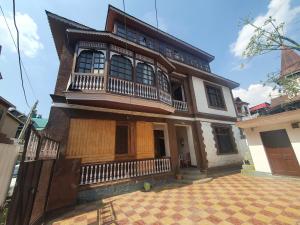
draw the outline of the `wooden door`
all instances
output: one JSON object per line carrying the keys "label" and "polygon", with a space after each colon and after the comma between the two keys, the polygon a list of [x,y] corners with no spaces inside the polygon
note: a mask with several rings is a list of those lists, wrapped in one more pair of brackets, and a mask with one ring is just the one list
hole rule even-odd
{"label": "wooden door", "polygon": [[282,129],[283,130],[278,130],[263,132],[260,133],[262,140],[270,165],[273,174],[283,175],[296,176],[300,176],[300,167],[297,159],[289,139],[286,130]]}

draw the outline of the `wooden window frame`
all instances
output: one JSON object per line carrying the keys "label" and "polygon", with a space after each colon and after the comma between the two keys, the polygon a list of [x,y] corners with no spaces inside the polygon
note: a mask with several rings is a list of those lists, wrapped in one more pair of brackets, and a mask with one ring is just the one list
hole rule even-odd
{"label": "wooden window frame", "polygon": [[[116,133],[117,131],[117,126],[127,126],[128,128],[128,152],[123,154],[117,154],[116,151],[116,143],[115,146],[115,158],[118,160],[131,158],[135,156],[135,126],[134,122],[126,121],[117,121],[116,124]],[[116,134],[115,132],[115,136],[116,138]],[[117,141],[116,139],[115,141]]]}
{"label": "wooden window frame", "polygon": [[[76,59],[75,68],[75,73],[80,73],[93,74],[97,75],[100,74],[100,75],[104,74],[105,65],[106,55],[101,51],[96,50],[92,49],[83,49],[79,54]],[[80,63],[81,55],[82,54],[84,53],[88,53],[92,54],[91,63],[91,65],[90,72],[81,72],[79,71],[80,67]],[[99,60],[100,60],[99,63],[96,63],[95,60],[96,59],[95,54],[99,54],[100,55]],[[102,68],[95,68],[95,64],[103,65],[102,66]],[[94,73],[94,69],[96,69],[100,72],[97,73]],[[103,62],[100,61],[103,60]],[[85,63],[86,65],[86,62]]]}
{"label": "wooden window frame", "polygon": [[[232,129],[232,126],[227,124],[222,124],[214,123],[212,124],[211,124],[213,136],[214,138],[215,146],[217,150],[217,155],[229,155],[238,154],[238,151],[234,136]],[[224,153],[220,151],[220,146],[218,141],[217,136],[215,129],[216,128],[224,128],[229,129],[229,134],[231,142],[233,147],[232,152]]]}
{"label": "wooden window frame", "polygon": [[[225,100],[223,91],[222,87],[211,83],[209,83],[205,81],[204,80],[204,85],[206,96],[207,103],[209,108],[219,110],[227,111],[226,101]],[[209,98],[209,95],[207,89],[209,87],[215,88],[219,90],[221,94],[221,100],[223,101],[224,107],[220,107],[211,105]]]}
{"label": "wooden window frame", "polygon": [[[155,86],[156,82],[156,77],[155,72],[152,66],[144,62],[138,62],[136,65],[135,69],[136,71],[136,82],[140,84],[151,86]],[[147,70],[146,71],[151,73],[153,74],[144,73],[144,68],[140,68],[140,66],[146,66],[147,68]],[[143,82],[146,81],[146,83]],[[144,77],[146,76],[147,78]],[[148,79],[151,78],[153,79]],[[150,83],[152,84],[147,84]]]}
{"label": "wooden window frame", "polygon": [[[110,67],[109,74],[111,77],[119,79],[133,82],[134,80],[133,71],[134,73],[134,68],[130,59],[127,57],[123,55],[117,54],[115,54],[111,56],[110,61]],[[120,58],[127,61],[128,62],[130,62],[131,75],[131,79],[127,79],[126,77],[130,74],[125,73],[127,72],[121,73],[119,71],[120,69],[124,69],[124,71],[126,71],[130,69],[126,68],[126,63],[122,62],[119,61]],[[117,58],[118,58],[116,62],[118,65],[116,65],[113,64],[114,60],[113,61],[114,57]],[[117,75],[111,75],[113,74],[112,71],[118,73],[116,72],[120,73],[116,76]],[[119,65],[120,63],[125,64],[122,66]],[[111,68],[115,67],[118,69],[113,69]],[[119,74],[122,74],[122,76],[119,76]]]}

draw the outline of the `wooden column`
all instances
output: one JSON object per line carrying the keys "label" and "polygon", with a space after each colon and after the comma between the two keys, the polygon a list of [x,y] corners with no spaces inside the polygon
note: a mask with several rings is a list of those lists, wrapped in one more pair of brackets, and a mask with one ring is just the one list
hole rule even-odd
{"label": "wooden column", "polygon": [[169,141],[170,151],[171,157],[172,171],[176,173],[179,171],[179,157],[177,143],[176,128],[174,122],[170,120],[167,120],[167,124],[169,137]]}

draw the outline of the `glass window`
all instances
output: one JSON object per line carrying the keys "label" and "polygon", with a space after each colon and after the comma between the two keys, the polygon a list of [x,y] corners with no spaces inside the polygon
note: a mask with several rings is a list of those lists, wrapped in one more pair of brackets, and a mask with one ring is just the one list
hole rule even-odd
{"label": "glass window", "polygon": [[159,85],[160,89],[166,92],[169,92],[170,90],[169,80],[166,74],[165,74],[160,70],[159,69],[157,73],[158,77]]}
{"label": "glass window", "polygon": [[113,55],[111,59],[110,74],[112,76],[121,79],[132,81],[132,66],[131,61],[127,58],[123,56],[119,55]]}
{"label": "glass window", "polygon": [[225,105],[222,91],[220,87],[213,86],[209,85],[206,85],[206,90],[207,94],[208,102],[210,106],[218,108],[225,109]]}
{"label": "glass window", "polygon": [[236,151],[235,147],[234,147],[232,134],[231,127],[223,126],[213,126],[215,137],[216,142],[218,149],[218,153],[221,154],[235,153]]}
{"label": "glass window", "polygon": [[105,57],[103,53],[98,51],[83,50],[79,55],[77,59],[76,68],[76,72],[85,73],[91,73],[102,74],[103,72],[105,60]]}
{"label": "glass window", "polygon": [[154,85],[154,80],[155,78],[153,68],[149,65],[145,63],[138,63],[136,69],[137,82],[142,84],[149,85]]}

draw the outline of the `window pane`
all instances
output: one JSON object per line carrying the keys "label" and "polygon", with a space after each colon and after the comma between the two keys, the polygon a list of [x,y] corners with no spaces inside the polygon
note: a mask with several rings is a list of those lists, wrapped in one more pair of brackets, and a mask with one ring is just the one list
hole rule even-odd
{"label": "window pane", "polygon": [[149,85],[154,85],[154,72],[152,67],[151,66],[144,63],[138,63],[136,68],[137,74],[137,82],[142,84]]}
{"label": "window pane", "polygon": [[214,127],[215,136],[219,150],[218,148],[218,151],[220,154],[233,153],[235,152],[234,144],[233,143],[233,139],[231,131],[229,127]]}
{"label": "window pane", "polygon": [[207,85],[206,84],[206,88],[208,99],[209,105],[214,107],[221,108],[225,108],[225,105],[222,94],[222,90],[219,88]]}
{"label": "window pane", "polygon": [[132,78],[132,68],[131,61],[128,59],[122,56],[118,55],[113,55],[111,59],[110,75],[114,77],[116,77],[120,79],[130,80],[131,82]]}
{"label": "window pane", "polygon": [[103,73],[105,58],[104,54],[102,52],[86,50],[84,51],[82,51],[78,57],[77,61],[76,70],[75,69],[76,72],[87,73]]}

